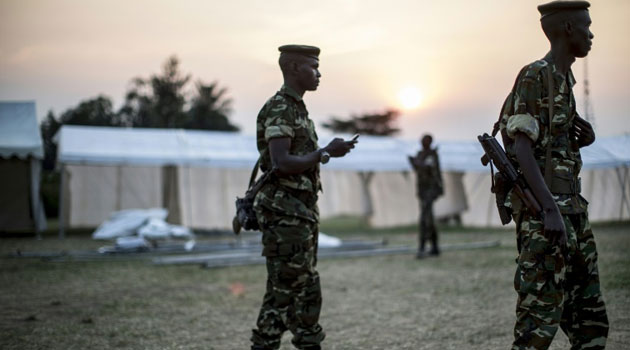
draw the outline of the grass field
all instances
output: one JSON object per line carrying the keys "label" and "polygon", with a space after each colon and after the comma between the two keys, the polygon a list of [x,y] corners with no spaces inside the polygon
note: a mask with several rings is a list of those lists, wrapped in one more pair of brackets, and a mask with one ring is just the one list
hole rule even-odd
{"label": "grass field", "polygon": [[[266,271],[263,265],[202,270],[199,266],[154,266],[147,260],[80,262],[52,262],[39,259],[11,258],[6,256],[16,251],[49,251],[95,249],[104,243],[91,240],[88,235],[71,235],[62,242],[50,234],[40,241],[30,238],[0,238],[0,349],[248,349],[250,335],[264,291]],[[511,341],[516,296],[512,286],[516,253],[512,230],[479,230],[449,229],[442,232],[442,243],[500,240],[501,246],[493,248],[444,252],[439,258],[430,258],[419,261],[408,255],[346,259],[322,260],[319,264],[324,302],[320,321],[327,333],[323,349],[507,349]],[[611,325],[608,349],[630,349],[630,223],[596,226],[595,231],[600,257],[601,280]],[[346,238],[386,239],[395,244],[416,244],[413,228],[390,230],[353,230],[351,226],[324,224],[322,231]],[[569,349],[566,337],[560,330],[551,349]],[[285,334],[282,349],[290,349],[290,334]]]}

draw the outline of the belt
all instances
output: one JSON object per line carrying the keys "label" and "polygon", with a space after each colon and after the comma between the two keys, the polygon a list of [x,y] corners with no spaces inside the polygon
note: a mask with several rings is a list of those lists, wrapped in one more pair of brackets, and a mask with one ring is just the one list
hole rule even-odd
{"label": "belt", "polygon": [[299,253],[308,251],[310,249],[314,246],[314,240],[309,240],[304,242],[282,243],[277,243],[265,244],[262,254],[263,256],[270,257],[292,255]]}
{"label": "belt", "polygon": [[573,194],[573,195],[581,193],[581,178],[573,179],[568,179],[557,177],[553,177],[551,183],[550,189],[551,193],[558,194]]}

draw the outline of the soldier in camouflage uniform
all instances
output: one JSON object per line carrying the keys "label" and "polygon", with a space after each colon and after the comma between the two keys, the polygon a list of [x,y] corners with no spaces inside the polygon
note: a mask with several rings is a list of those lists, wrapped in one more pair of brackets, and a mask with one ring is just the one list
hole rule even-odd
{"label": "soldier in camouflage uniform", "polygon": [[545,57],[526,66],[521,70],[514,88],[503,109],[500,125],[507,154],[523,175],[543,209],[544,216],[530,215],[514,193],[509,193],[505,205],[512,208],[517,225],[518,263],[514,283],[518,297],[512,350],[548,349],[559,326],[568,337],[573,349],[604,349],[608,332],[608,323],[604,301],[600,289],[595,240],[588,220],[587,202],[580,194],[580,181],[579,174],[582,164],[579,148],[591,144],[596,139],[591,125],[577,115],[575,100],[572,91],[575,81],[570,68],[576,57],[585,57],[590,49],[593,36],[589,28],[591,23],[587,1],[556,1],[539,6],[542,27],[551,44],[551,50]]}
{"label": "soldier in camouflage uniform", "polygon": [[431,242],[431,255],[439,255],[437,231],[435,226],[433,212],[433,204],[436,199],[443,194],[443,184],[438,155],[436,148],[431,148],[432,139],[431,135],[425,134],[421,140],[422,150],[414,157],[409,156],[409,160],[415,171],[417,178],[417,195],[420,201],[420,206],[421,210],[419,222],[419,248],[415,258],[419,259],[425,257],[425,246],[428,238]]}
{"label": "soldier in camouflage uniform", "polygon": [[319,48],[294,44],[279,47],[281,53],[279,61],[285,83],[278,92],[265,103],[257,118],[257,146],[261,156],[261,168],[264,172],[273,170],[275,175],[263,186],[255,198],[254,207],[263,236],[262,240],[268,275],[266,291],[257,321],[257,326],[251,337],[252,349],[279,349],[282,333],[289,329],[293,335],[292,343],[299,349],[318,350],[325,334],[318,322],[322,302],[320,283],[316,265],[319,212],[317,206],[318,193],[321,189],[318,163],[326,163],[330,157],[342,157],[352,149],[357,141],[345,141],[337,137],[324,148],[318,148],[318,139],[313,122],[309,117],[302,97],[305,91],[315,91],[319,83]]}

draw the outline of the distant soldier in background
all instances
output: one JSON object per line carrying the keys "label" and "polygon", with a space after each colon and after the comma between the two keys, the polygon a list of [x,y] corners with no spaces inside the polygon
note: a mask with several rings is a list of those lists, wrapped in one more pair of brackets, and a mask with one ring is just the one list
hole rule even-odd
{"label": "distant soldier in background", "polygon": [[267,287],[257,321],[257,327],[251,336],[252,350],[265,350],[278,349],[284,332],[288,329],[293,335],[292,344],[299,349],[318,350],[325,335],[319,322],[322,299],[319,276],[316,270],[319,214],[317,204],[318,194],[321,189],[319,164],[328,162],[330,157],[341,157],[348,153],[357,141],[335,138],[326,146],[320,149],[313,121],[309,118],[303,98],[304,92],[316,90],[321,76],[319,70],[319,47],[300,45],[286,45],[279,48],[280,53],[279,63],[285,83],[279,91],[266,102],[257,118],[257,145],[260,155],[260,167],[264,172],[274,170],[274,175],[261,189],[254,199],[254,209],[262,234],[263,254],[266,258],[267,274]]}
{"label": "distant soldier in background", "polygon": [[431,255],[439,255],[438,236],[434,221],[433,210],[433,204],[436,199],[443,194],[443,183],[437,151],[437,148],[431,148],[432,140],[432,136],[426,133],[421,139],[422,148],[415,157],[409,156],[409,160],[417,175],[417,195],[419,199],[421,210],[419,224],[419,248],[416,257],[420,259],[425,256],[425,246],[428,238],[431,242]]}
{"label": "distant soldier in background", "polygon": [[518,263],[514,283],[518,296],[512,350],[537,350],[548,349],[558,329],[562,329],[569,339],[572,349],[604,349],[609,328],[606,310],[600,288],[597,251],[587,212],[587,202],[581,195],[579,174],[582,166],[580,148],[592,144],[596,137],[590,124],[578,116],[572,88],[576,82],[570,69],[576,58],[586,57],[591,48],[593,36],[590,30],[591,21],[587,1],[554,1],[540,6],[542,28],[551,45],[551,49],[544,58],[525,66],[518,75],[514,89],[504,105],[499,123],[507,154],[523,176],[543,210],[537,215],[528,210],[513,190],[509,192],[505,205],[512,209],[517,228]]}

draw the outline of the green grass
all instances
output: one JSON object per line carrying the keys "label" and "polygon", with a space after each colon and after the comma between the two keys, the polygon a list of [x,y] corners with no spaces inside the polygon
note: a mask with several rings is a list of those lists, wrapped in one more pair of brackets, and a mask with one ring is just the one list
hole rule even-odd
{"label": "green grass", "polygon": [[[340,216],[336,217],[323,219],[320,224],[320,231],[340,236],[359,234],[360,235],[373,235],[392,234],[413,232],[417,232],[417,224],[405,225],[393,227],[379,228],[371,228],[363,218],[358,216]],[[514,230],[508,228],[478,228],[468,227],[464,228],[456,225],[443,223],[438,223],[437,225],[439,232],[482,232],[486,233],[491,232],[510,232]]]}
{"label": "green grass", "polygon": [[[88,233],[72,233],[63,242],[48,234],[40,241],[30,238],[0,238],[0,349],[247,349],[251,329],[254,325],[264,290],[266,273],[264,266],[250,266],[204,270],[198,266],[156,266],[147,261],[50,262],[38,259],[8,258],[7,254],[19,249],[26,251],[93,250],[105,243],[91,240]],[[443,230],[440,238],[443,243],[501,240],[501,247],[446,252],[439,257],[418,261],[407,255],[346,259],[321,260],[318,267],[322,281],[324,303],[320,322],[327,332],[325,349],[507,349],[511,341],[516,296],[512,286],[516,253],[512,230],[461,229]],[[611,323],[610,341],[607,349],[628,349],[630,341],[630,223],[597,225],[595,231],[600,257],[601,281]],[[416,229],[376,230],[352,227],[349,222],[322,223],[322,231],[348,238],[387,239],[392,243],[415,245]],[[569,348],[566,338],[559,332],[551,349]],[[245,287],[243,295],[234,295],[230,290],[237,282]],[[282,349],[292,349],[288,333],[283,340]]]}

